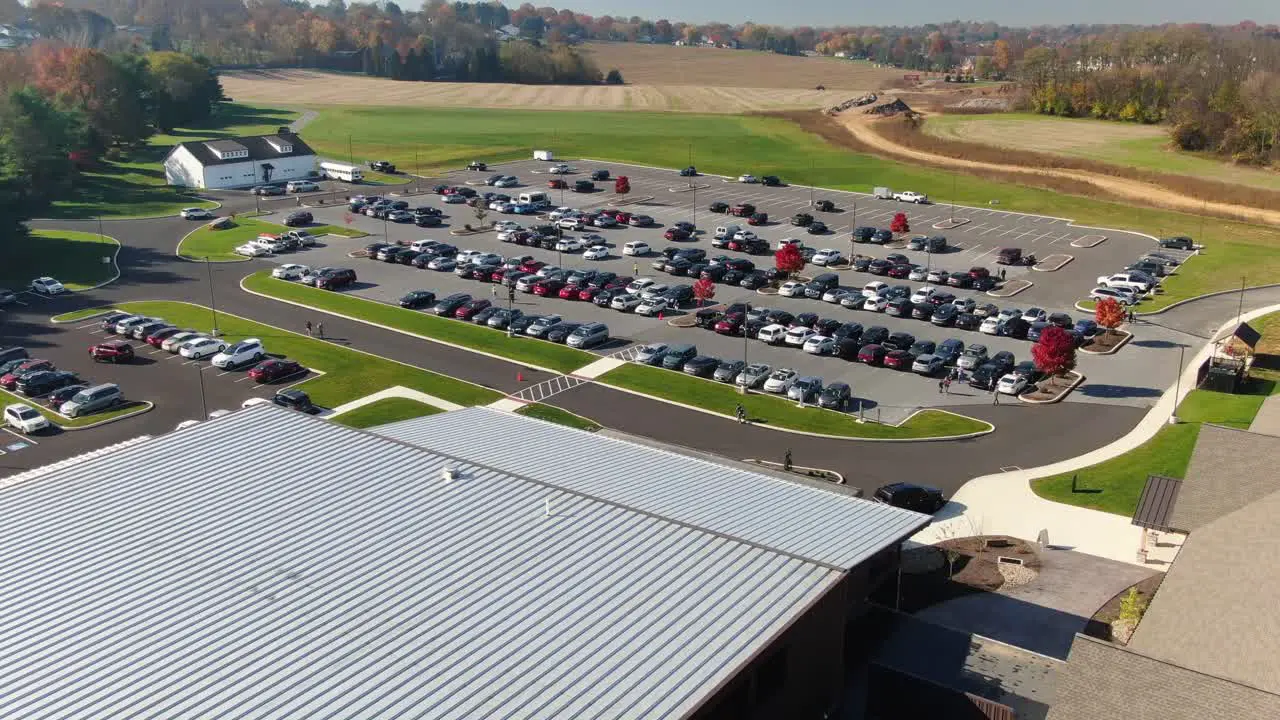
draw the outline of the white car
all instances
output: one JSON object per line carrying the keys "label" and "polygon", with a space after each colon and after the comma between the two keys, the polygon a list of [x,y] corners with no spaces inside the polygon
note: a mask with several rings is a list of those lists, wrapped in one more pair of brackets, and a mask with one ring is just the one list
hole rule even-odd
{"label": "white car", "polygon": [[583,245],[581,241],[573,238],[565,238],[557,242],[555,246],[555,250],[561,252],[574,252],[583,250]]}
{"label": "white car", "polygon": [[803,326],[790,328],[785,335],[784,340],[785,344],[791,346],[802,347],[809,339],[817,334],[812,328]]}
{"label": "white car", "polygon": [[1008,395],[1020,395],[1027,387],[1028,383],[1028,379],[1021,375],[1013,373],[1008,373],[1000,378],[997,385],[997,392]]}
{"label": "white car", "polygon": [[886,309],[889,302],[889,297],[882,295],[866,298],[863,304],[862,309],[873,312],[882,312]]}
{"label": "white car", "polygon": [[1109,276],[1102,276],[1097,279],[1097,284],[1102,287],[1117,289],[1127,289],[1139,293],[1147,293],[1150,289],[1150,284],[1144,281],[1140,280],[1134,275],[1124,273],[1120,273]]}
{"label": "white car", "polygon": [[514,236],[521,230],[517,228],[515,229],[507,229],[499,230],[496,237],[501,242],[510,242],[514,240]]}
{"label": "white car", "polygon": [[580,235],[578,239],[588,248],[607,244],[607,240],[602,235],[591,233]]}
{"label": "white car", "polygon": [[438,256],[431,259],[428,263],[428,269],[436,271],[448,271],[456,268],[457,262],[454,258],[442,256]]}
{"label": "white car", "polygon": [[517,186],[519,182],[518,178],[514,176],[505,176],[494,183],[494,186],[500,188],[508,188]]}
{"label": "white car", "polygon": [[625,244],[623,248],[623,255],[628,256],[643,256],[651,253],[651,248],[646,242],[634,241]]}
{"label": "white car", "polygon": [[566,206],[562,206],[548,213],[548,219],[554,222],[571,215],[577,214],[579,211],[573,208]]}
{"label": "white car", "polygon": [[201,336],[181,344],[178,354],[185,358],[194,359],[201,359],[218,354],[227,348],[227,342],[206,336]]}
{"label": "white car", "polygon": [[669,288],[666,284],[656,283],[648,286],[642,290],[639,294],[642,300],[646,300],[665,295]]}
{"label": "white car", "polygon": [[543,279],[561,271],[560,267],[552,265],[545,265],[539,269],[535,275],[538,279]]}
{"label": "white car", "polygon": [[741,183],[752,184],[758,182],[757,178],[753,175],[747,174],[743,174],[738,177],[738,182]]}
{"label": "white car", "polygon": [[970,313],[976,308],[976,301],[970,297],[956,297],[950,304],[958,309],[962,313]]}
{"label": "white car", "polygon": [[625,293],[637,294],[642,292],[649,287],[655,284],[657,281],[651,278],[642,277],[632,280],[625,288]]}
{"label": "white car", "polygon": [[844,259],[840,250],[832,249],[821,249],[815,253],[810,262],[815,265],[824,266],[841,263]]}
{"label": "white car", "polygon": [[53,278],[45,276],[33,280],[30,284],[30,290],[40,294],[53,295],[57,295],[67,291],[62,283]]}
{"label": "white car", "polygon": [[915,266],[911,270],[908,276],[908,281],[923,281],[927,279],[928,271],[926,268],[919,266]]}
{"label": "white car", "polygon": [[784,341],[788,328],[780,323],[774,323],[765,326],[758,331],[756,339],[769,345],[779,345]]}
{"label": "white car", "polygon": [[467,202],[467,198],[465,196],[458,194],[452,194],[444,196],[443,201],[446,204],[463,204]]}
{"label": "white car", "polygon": [[495,229],[500,232],[513,232],[522,229],[522,226],[517,222],[509,220],[500,220],[494,224]]}
{"label": "white car", "polygon": [[504,205],[508,204],[508,201],[502,200],[494,200],[487,204],[489,210],[497,211],[501,211],[501,209]]}
{"label": "white car", "polygon": [[635,307],[635,314],[643,316],[653,316],[671,309],[671,303],[669,299],[663,296],[656,296],[643,300],[640,304]]}
{"label": "white car", "polygon": [[559,164],[552,166],[548,171],[552,174],[567,174],[572,172],[570,167],[566,164]]}
{"label": "white car", "polygon": [[185,219],[194,220],[204,220],[213,219],[214,215],[211,211],[201,208],[185,208],[180,211],[180,216]]}
{"label": "white car", "polygon": [[758,239],[758,235],[753,231],[749,230],[739,230],[734,233],[732,240],[738,242],[750,242]]}
{"label": "white car", "polygon": [[1047,311],[1037,307],[1032,307],[1024,311],[1020,318],[1029,323],[1033,323],[1047,320]]}
{"label": "white car", "polygon": [[863,297],[868,298],[877,297],[882,295],[887,292],[888,287],[887,283],[880,281],[871,281],[865,285],[862,291]]}
{"label": "white car", "polygon": [[555,223],[560,229],[569,230],[580,230],[584,229],[584,223],[580,217],[572,216],[570,217],[563,217]]}
{"label": "white car", "polygon": [[802,348],[805,353],[821,355],[834,353],[835,348],[835,340],[831,337],[820,335],[815,335],[806,340]]}
{"label": "white car", "polygon": [[317,241],[315,236],[311,235],[306,230],[293,230],[285,233],[280,237],[287,238],[291,238],[297,240],[302,246],[307,247],[314,246]]}
{"label": "white car", "polygon": [[766,392],[775,393],[785,393],[794,383],[798,376],[795,370],[787,368],[782,368],[773,372],[765,382],[763,388]]}
{"label": "white car", "polygon": [[921,193],[910,191],[898,192],[893,195],[894,200],[901,202],[908,202],[920,204],[924,204],[928,202],[927,196]]}
{"label": "white car", "polygon": [[1137,303],[1135,294],[1126,289],[1098,287],[1092,290],[1089,295],[1090,300],[1098,301],[1109,298],[1114,299],[1123,305],[1132,305]]}
{"label": "white car", "polygon": [[985,318],[979,328],[979,332],[988,335],[999,335],[1004,322],[997,316],[993,316]]}
{"label": "white car", "polygon": [[387,214],[387,220],[394,222],[405,222],[413,220],[413,215],[409,212],[405,210],[396,210]]}
{"label": "white car", "polygon": [[484,252],[476,249],[465,249],[457,251],[454,258],[459,264],[472,263],[473,259],[484,254]]}
{"label": "white car", "polygon": [[261,245],[251,242],[239,246],[234,249],[234,253],[248,257],[263,257],[271,254],[271,251]]}
{"label": "white car", "polygon": [[636,309],[643,301],[639,296],[629,292],[613,297],[610,302],[610,308],[616,310],[624,312],[628,312]]}
{"label": "white car", "polygon": [[4,424],[27,434],[50,427],[49,420],[33,408],[25,404],[11,404],[4,409]]}
{"label": "white car", "polygon": [[1023,311],[1017,308],[1006,308],[999,311],[997,318],[1002,324],[1013,318],[1018,318],[1022,317]]}
{"label": "white car", "polygon": [[606,260],[609,256],[609,251],[607,247],[602,245],[598,245],[589,248],[584,252],[583,257],[586,260]]}
{"label": "white car", "polygon": [[304,192],[314,192],[320,189],[316,182],[302,180],[304,181],[292,181],[287,183],[286,188],[287,192],[295,193]]}
{"label": "white car", "polygon": [[946,270],[934,269],[928,271],[926,275],[926,281],[931,283],[946,284],[949,276],[949,274]]}
{"label": "white car", "polygon": [[175,334],[164,340],[161,345],[161,349],[171,353],[175,353],[179,352],[179,348],[188,341],[201,337],[200,333],[189,331],[184,331]]}
{"label": "white car", "polygon": [[287,247],[285,243],[275,236],[267,235],[262,235],[247,244],[255,245],[264,249],[270,254],[274,253],[283,252]]}
{"label": "white car", "polygon": [[910,301],[913,305],[924,304],[936,291],[936,289],[930,286],[925,286],[917,289],[910,297]]}
{"label": "white car", "polygon": [[113,329],[116,335],[127,336],[131,334],[133,328],[149,323],[163,321],[159,318],[154,318],[146,316],[134,315],[118,320]]}
{"label": "white car", "polygon": [[788,281],[781,286],[778,291],[778,295],[785,297],[804,297],[805,291],[805,284],[797,281]]}
{"label": "white car", "polygon": [[592,222],[593,225],[598,228],[611,228],[618,225],[616,218],[607,214],[603,214],[596,217]]}
{"label": "white car", "polygon": [[266,354],[262,341],[256,338],[249,338],[229,346],[214,356],[211,361],[214,366],[224,369],[236,367],[250,363],[255,363],[262,360]]}
{"label": "white car", "polygon": [[307,266],[296,264],[284,264],[272,270],[272,276],[276,278],[287,280],[298,280],[312,269]]}
{"label": "white car", "polygon": [[842,288],[833,288],[833,289],[826,291],[821,298],[824,302],[831,303],[840,303],[846,296],[850,295],[852,291]]}

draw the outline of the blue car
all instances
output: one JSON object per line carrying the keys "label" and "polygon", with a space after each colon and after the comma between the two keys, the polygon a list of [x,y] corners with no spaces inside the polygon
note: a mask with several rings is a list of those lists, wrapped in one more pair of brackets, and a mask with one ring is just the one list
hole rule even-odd
{"label": "blue car", "polygon": [[518,204],[513,205],[512,213],[520,215],[529,215],[537,213],[537,208],[531,204]]}
{"label": "blue car", "polygon": [[1099,325],[1093,320],[1082,319],[1076,322],[1074,326],[1073,331],[1077,334],[1084,337],[1093,337],[1099,330]]}

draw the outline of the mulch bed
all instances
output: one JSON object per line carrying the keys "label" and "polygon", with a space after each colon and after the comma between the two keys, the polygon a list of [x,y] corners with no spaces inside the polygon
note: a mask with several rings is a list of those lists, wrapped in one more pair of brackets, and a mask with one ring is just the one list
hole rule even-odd
{"label": "mulch bed", "polygon": [[[1118,641],[1113,637],[1111,624],[1119,615],[1121,602],[1128,593],[1131,588],[1125,588],[1106,603],[1093,615],[1086,625],[1084,634],[1103,640],[1111,642]],[[1139,594],[1148,604],[1166,576],[1165,573],[1158,573],[1141,581],[1131,587],[1137,589]]]}
{"label": "mulch bed", "polygon": [[1082,346],[1083,349],[1093,352],[1105,352],[1114,348],[1126,341],[1129,336],[1125,333],[1115,333],[1103,332],[1093,337]]}
{"label": "mulch bed", "polygon": [[[1038,552],[1033,543],[1007,536],[975,536],[948,540],[932,546],[917,548],[904,552],[901,582],[901,611],[912,613],[941,602],[979,592],[992,592],[998,590],[1004,583],[997,558],[1001,556],[1022,558],[1024,567],[1035,570],[1040,567]],[[882,604],[894,607],[896,584],[891,582],[880,588],[875,599]],[[958,551],[959,555],[954,563],[954,574],[948,577],[947,549]]]}
{"label": "mulch bed", "polygon": [[1030,400],[1041,401],[1050,401],[1059,395],[1075,381],[1077,374],[1072,372],[1063,378],[1051,377],[1041,381],[1032,387],[1034,388],[1023,393],[1022,397]]}

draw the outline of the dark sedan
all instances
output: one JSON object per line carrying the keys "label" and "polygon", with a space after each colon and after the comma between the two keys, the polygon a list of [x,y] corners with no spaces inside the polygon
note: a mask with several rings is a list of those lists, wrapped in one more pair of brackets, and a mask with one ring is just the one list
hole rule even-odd
{"label": "dark sedan", "polygon": [[426,290],[416,290],[408,293],[399,299],[399,305],[404,308],[422,308],[436,303],[436,293]]}
{"label": "dark sedan", "polygon": [[711,378],[720,363],[720,359],[710,356],[699,355],[687,361],[684,365],[682,369],[684,373],[698,377]]}
{"label": "dark sedan", "polygon": [[470,320],[479,312],[491,306],[491,301],[487,299],[473,299],[463,304],[455,310],[454,317],[461,320]]}
{"label": "dark sedan", "polygon": [[16,390],[29,397],[38,397],[63,387],[79,382],[79,378],[76,373],[69,371],[46,370],[25,374],[16,381]]}

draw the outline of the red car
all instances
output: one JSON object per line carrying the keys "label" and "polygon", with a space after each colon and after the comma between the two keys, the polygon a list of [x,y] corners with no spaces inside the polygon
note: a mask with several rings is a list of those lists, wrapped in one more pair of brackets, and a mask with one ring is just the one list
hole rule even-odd
{"label": "red car", "polygon": [[902,370],[910,370],[914,360],[908,351],[904,350],[893,350],[886,354],[882,360],[884,367]]}
{"label": "red car", "polygon": [[713,330],[718,334],[727,335],[735,335],[740,334],[745,317],[744,313],[733,313],[728,315],[716,323]]}
{"label": "red car", "polygon": [[544,279],[534,284],[533,289],[533,293],[538,296],[545,297],[552,297],[557,296],[559,292],[565,285],[564,281],[552,279]]}
{"label": "red car", "polygon": [[260,363],[248,371],[248,376],[258,383],[268,383],[305,372],[305,368],[298,362],[286,359],[271,359]]}
{"label": "red car", "polygon": [[149,345],[157,348],[162,347],[164,340],[180,332],[184,332],[184,330],[176,327],[169,327],[157,331],[149,335],[145,338],[145,342]]}
{"label": "red car", "polygon": [[747,220],[748,225],[755,226],[766,225],[769,221],[769,217],[767,213],[762,212],[758,212],[751,215]]}
{"label": "red car", "polygon": [[900,264],[892,267],[887,271],[887,276],[891,278],[900,279],[904,279],[908,278],[911,271],[911,265]]}
{"label": "red car", "polygon": [[488,282],[499,283],[503,281],[507,268],[499,268],[490,273],[487,279]]}
{"label": "red car", "polygon": [[563,189],[567,188],[567,183],[565,180],[558,178],[548,180],[547,184],[548,188],[553,189]]}
{"label": "red car", "polygon": [[468,320],[477,313],[487,308],[491,305],[491,301],[486,299],[473,299],[463,305],[455,311],[455,318],[463,320]]}
{"label": "red car", "polygon": [[128,343],[117,341],[112,341],[90,346],[91,358],[96,362],[111,362],[116,363],[129,361],[133,359],[135,354],[132,346]]}
{"label": "red car", "polygon": [[664,238],[671,241],[684,240],[689,238],[690,234],[686,231],[680,228],[673,228],[668,229],[664,234]]}
{"label": "red car", "polygon": [[875,344],[870,344],[863,347],[859,352],[856,361],[871,365],[878,365],[882,363],[886,354],[885,350],[881,345]]}
{"label": "red car", "polygon": [[976,266],[970,268],[968,272],[969,276],[974,279],[985,278],[990,276],[990,270],[985,267]]}
{"label": "red car", "polygon": [[578,294],[577,299],[581,301],[593,301],[598,294],[603,290],[603,288],[591,286],[580,290]]}
{"label": "red car", "polygon": [[560,299],[573,300],[577,300],[582,288],[577,285],[569,284],[560,289],[558,296]]}
{"label": "red car", "polygon": [[546,263],[534,260],[530,260],[522,263],[519,268],[519,270],[529,273],[537,273]]}
{"label": "red car", "polygon": [[624,276],[622,277],[617,277],[605,284],[603,289],[614,289],[623,288],[630,284],[635,279],[630,276]]}
{"label": "red car", "polygon": [[29,372],[43,371],[56,369],[54,365],[51,361],[36,359],[30,359],[19,365],[10,372],[0,376],[0,386],[7,390],[11,390],[15,389],[18,379],[23,375]]}
{"label": "red car", "polygon": [[632,218],[633,217],[631,213],[623,211],[619,211],[614,214],[615,220],[620,224],[629,224]]}
{"label": "red car", "polygon": [[734,216],[741,217],[749,217],[756,213],[755,206],[748,203],[736,205],[730,209],[730,213]]}

